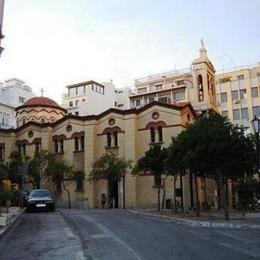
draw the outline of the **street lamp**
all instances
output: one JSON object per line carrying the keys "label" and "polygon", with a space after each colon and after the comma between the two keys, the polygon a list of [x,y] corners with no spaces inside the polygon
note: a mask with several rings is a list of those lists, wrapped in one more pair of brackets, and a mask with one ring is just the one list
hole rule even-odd
{"label": "street lamp", "polygon": [[257,171],[259,175],[259,180],[260,182],[260,177],[259,160],[259,137],[260,123],[260,119],[255,115],[254,119],[252,120],[252,124],[256,139],[256,159]]}

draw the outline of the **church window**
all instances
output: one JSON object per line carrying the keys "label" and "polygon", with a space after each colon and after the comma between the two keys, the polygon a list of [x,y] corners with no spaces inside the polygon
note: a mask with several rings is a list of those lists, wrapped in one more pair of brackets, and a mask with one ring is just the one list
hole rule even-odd
{"label": "church window", "polygon": [[201,74],[199,75],[198,76],[198,88],[199,96],[198,94],[199,98],[199,102],[205,101],[204,100],[204,96],[203,83],[203,79]]}
{"label": "church window", "polygon": [[114,141],[114,146],[117,147],[118,145],[118,133],[116,131],[113,133]]}
{"label": "church window", "polygon": [[155,129],[152,127],[150,130],[150,139],[151,143],[154,143],[155,141]]}
{"label": "church window", "polygon": [[74,147],[75,151],[79,151],[79,139],[80,138],[76,137],[74,139]]}
{"label": "church window", "polygon": [[158,127],[159,143],[160,142],[164,141],[163,140],[163,130],[161,126]]}
{"label": "church window", "polygon": [[80,145],[81,151],[84,151],[85,143],[85,138],[83,134],[80,138]]}
{"label": "church window", "polygon": [[111,143],[112,137],[111,139],[111,134],[109,131],[107,134],[107,147],[111,147]]}

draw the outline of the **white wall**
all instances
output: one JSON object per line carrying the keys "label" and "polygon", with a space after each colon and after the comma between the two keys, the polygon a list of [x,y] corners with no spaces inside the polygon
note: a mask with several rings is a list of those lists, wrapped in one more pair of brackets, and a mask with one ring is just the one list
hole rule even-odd
{"label": "white wall", "polygon": [[26,85],[24,85],[24,82],[20,80],[16,79],[11,79],[1,83],[0,84],[0,127],[3,128],[11,128],[11,127],[15,128],[16,126],[15,108],[22,105],[23,103],[19,101],[20,97],[24,99],[25,102],[29,99],[35,96],[31,89],[31,88]]}
{"label": "white wall", "polygon": [[122,109],[129,109],[130,107],[130,101],[129,97],[130,87],[125,87],[117,89],[116,90],[116,96],[117,108]]}
{"label": "white wall", "polygon": [[[116,97],[115,92],[115,88],[112,82],[104,82],[100,84],[104,86],[104,94],[99,93],[93,90],[92,89],[90,84],[86,89],[86,93],[82,95],[78,95],[70,96],[63,94],[62,101],[62,107],[63,107],[68,110],[68,114],[69,113],[75,114],[76,111],[78,111],[80,116],[91,115],[96,115],[101,113],[110,108],[111,108],[115,107]],[[73,103],[73,107],[68,106],[71,100]],[[78,101],[78,106],[75,106],[75,103],[77,99]],[[85,99],[85,102],[82,102],[83,99]]]}

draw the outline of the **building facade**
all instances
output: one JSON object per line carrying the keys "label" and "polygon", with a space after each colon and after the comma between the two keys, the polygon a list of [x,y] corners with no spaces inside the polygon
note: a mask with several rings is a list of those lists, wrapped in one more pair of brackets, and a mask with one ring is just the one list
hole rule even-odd
{"label": "building facade", "polygon": [[28,86],[24,84],[24,82],[18,79],[11,79],[1,83],[0,84],[0,128],[16,128],[16,115],[15,108],[22,105],[27,100],[33,97],[34,95],[31,88]]}
{"label": "building facade", "polygon": [[[101,194],[106,193],[108,200],[112,196],[118,207],[122,207],[123,191],[122,182],[110,183],[104,179],[93,181],[88,179],[93,163],[105,153],[110,152],[126,159],[135,162],[144,155],[151,146],[157,143],[167,148],[171,141],[172,137],[176,136],[196,119],[196,115],[190,103],[169,104],[154,102],[137,109],[122,110],[113,108],[98,115],[85,116],[67,115],[58,118],[55,122],[49,121],[33,120],[33,118],[39,118],[46,109],[46,98],[37,97],[38,106],[36,110],[30,99],[22,107],[17,108],[17,112],[22,115],[28,114],[26,123],[15,129],[0,130],[0,144],[2,160],[7,164],[11,151],[18,151],[32,158],[36,150],[47,150],[56,154],[57,158],[61,158],[70,162],[76,172],[85,173],[80,175],[68,187],[71,194],[73,207],[87,207],[94,208],[101,207]],[[157,191],[154,187],[154,179],[151,175],[134,176],[128,173],[125,178],[126,207],[153,207],[156,203]],[[45,182],[41,185],[55,192],[58,205],[67,204],[67,196],[62,187],[51,182]],[[187,210],[190,206],[190,196],[189,177],[184,177],[183,182],[184,205]],[[173,178],[169,177],[166,181],[166,199],[174,199]],[[215,185],[209,182],[206,189],[213,188],[208,193],[208,200],[217,201],[214,190]],[[52,102],[48,101],[50,105],[49,109],[53,109]],[[64,110],[57,107],[56,113]],[[111,189],[118,192],[111,194]],[[28,189],[33,188],[28,184]]]}
{"label": "building facade", "polygon": [[129,96],[130,100],[130,106],[133,108],[139,108],[154,101],[157,101],[170,104],[175,104],[181,102],[190,102],[196,111],[202,113],[209,110],[217,111],[216,93],[215,84],[215,69],[207,55],[207,51],[202,40],[199,52],[199,57],[192,62],[191,68],[189,68],[151,75],[147,77],[141,78],[135,80],[135,89],[133,89]]}
{"label": "building facade", "polygon": [[62,102],[62,107],[66,109],[70,114],[79,115],[96,115],[108,109],[116,106],[116,101],[115,90],[114,86],[112,82],[106,82],[101,84],[97,82],[93,81],[88,81],[66,86],[68,92],[63,95]]}
{"label": "building facade", "polygon": [[216,89],[217,93],[218,105],[219,110],[222,115],[228,117],[232,123],[245,126],[244,127],[249,127],[248,131],[252,132],[252,127],[251,122],[255,116],[260,117],[260,64],[258,64],[253,66],[236,69],[223,73],[216,75]]}

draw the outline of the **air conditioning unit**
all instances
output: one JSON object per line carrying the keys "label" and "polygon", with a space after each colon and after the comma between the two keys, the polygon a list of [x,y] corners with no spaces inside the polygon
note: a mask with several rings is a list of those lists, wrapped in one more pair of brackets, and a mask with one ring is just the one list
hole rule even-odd
{"label": "air conditioning unit", "polygon": [[240,100],[238,99],[234,99],[233,102],[233,104],[239,104],[240,102]]}

